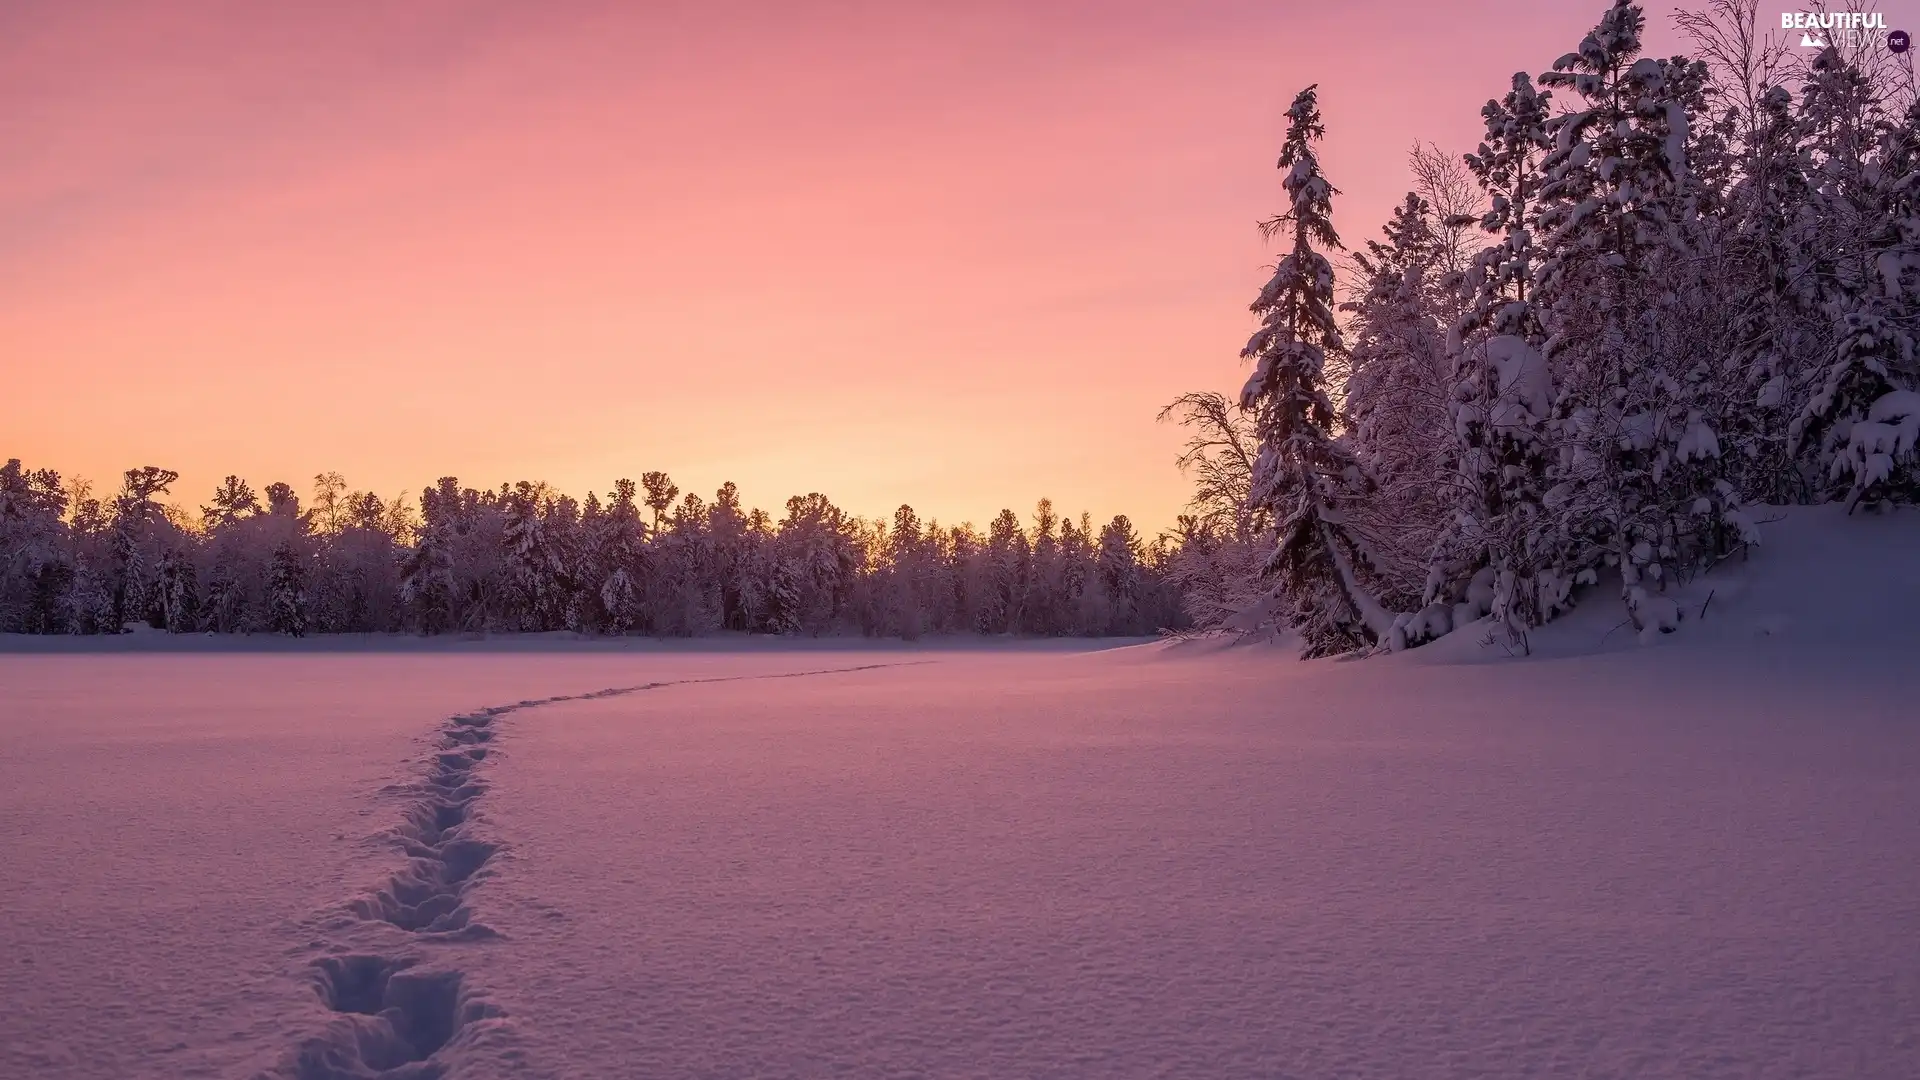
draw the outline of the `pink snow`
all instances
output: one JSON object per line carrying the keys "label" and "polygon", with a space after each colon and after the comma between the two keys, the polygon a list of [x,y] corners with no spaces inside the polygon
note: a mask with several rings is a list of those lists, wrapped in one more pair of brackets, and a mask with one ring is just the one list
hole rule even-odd
{"label": "pink snow", "polygon": [[[0,1076],[64,1078],[152,1076],[755,1077],[1746,1077],[1919,1075],[1920,732],[1916,732],[1914,516],[1846,517],[1828,508],[1775,515],[1753,557],[1665,595],[1685,617],[1651,646],[1608,629],[1624,615],[1604,585],[1516,662],[1469,626],[1423,649],[1356,662],[1295,662],[1287,648],[1196,643],[1076,652],[910,649],[403,654],[1,656]],[[466,931],[367,916],[395,881],[432,879],[456,893]]]}

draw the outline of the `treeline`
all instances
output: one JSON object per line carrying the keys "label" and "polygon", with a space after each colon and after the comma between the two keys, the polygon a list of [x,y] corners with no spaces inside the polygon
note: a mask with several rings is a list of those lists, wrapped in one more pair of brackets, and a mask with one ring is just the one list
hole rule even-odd
{"label": "treeline", "polygon": [[1179,597],[1167,579],[1168,541],[1144,542],[1124,515],[1101,526],[1060,516],[1042,499],[1029,525],[1003,510],[983,534],[969,525],[943,527],[902,506],[885,522],[850,516],[818,493],[789,498],[783,518],[743,507],[731,482],[709,503],[656,471],[580,501],[531,481],[480,491],[445,477],[411,501],[350,490],[338,473],[317,476],[309,507],[283,482],[258,491],[231,475],[195,513],[166,501],[178,474],[151,467],[127,471],[119,490],[105,499],[53,472],[10,460],[0,473],[0,631],[39,634],[115,634],[138,622],[175,633],[500,632],[576,631],[583,634],[692,636],[726,631],[794,635],[856,634],[916,638],[924,634],[1139,635],[1184,625]]}
{"label": "treeline", "polygon": [[1295,630],[1311,655],[1413,645],[1483,619],[1522,650],[1529,631],[1605,586],[1639,629],[1673,630],[1681,614],[1665,590],[1757,539],[1752,505],[1840,500],[1852,511],[1920,498],[1920,361],[1920,114],[1910,73],[1878,34],[1801,50],[1799,35],[1779,36],[1756,0],[1717,0],[1677,18],[1696,55],[1644,57],[1640,6],[1617,0],[1571,51],[1536,78],[1521,71],[1482,111],[1484,141],[1463,159],[1416,150],[1413,188],[1378,238],[1344,257],[1316,145],[1324,132],[1313,87],[1295,98],[1280,159],[1288,208],[1265,227],[1288,248],[1251,308],[1262,323],[1241,354],[1255,367],[1238,401],[1196,393],[1174,405],[1194,433],[1187,460],[1201,483],[1175,572],[1201,625]]}

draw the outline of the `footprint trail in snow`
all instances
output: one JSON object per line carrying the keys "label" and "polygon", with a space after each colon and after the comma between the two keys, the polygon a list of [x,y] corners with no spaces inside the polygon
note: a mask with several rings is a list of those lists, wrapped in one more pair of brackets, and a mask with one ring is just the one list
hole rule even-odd
{"label": "footprint trail in snow", "polygon": [[672,686],[842,674],[932,662],[910,661],[771,674],[666,680],[493,706],[447,719],[440,727],[420,779],[403,788],[410,796],[394,834],[409,860],[382,885],[346,904],[352,918],[331,925],[349,931],[358,924],[384,923],[405,933],[388,947],[356,949],[340,941],[313,943],[321,955],[309,963],[306,974],[334,1018],[324,1031],[302,1040],[264,1080],[432,1080],[449,1074],[443,1052],[501,1025],[505,1012],[466,982],[451,953],[427,948],[451,943],[482,942],[498,934],[473,917],[467,896],[502,844],[477,835],[474,813],[489,784],[480,771],[500,733],[496,721],[515,712],[555,704],[621,696]]}

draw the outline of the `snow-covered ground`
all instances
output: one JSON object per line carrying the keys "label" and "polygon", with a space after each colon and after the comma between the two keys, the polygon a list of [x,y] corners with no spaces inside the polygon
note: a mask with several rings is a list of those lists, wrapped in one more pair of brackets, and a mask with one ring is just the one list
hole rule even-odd
{"label": "snow-covered ground", "polygon": [[[0,1077],[238,1076],[274,1063],[312,1019],[315,990],[297,977],[313,954],[354,942],[374,925],[334,928],[342,903],[377,887],[402,864],[393,841],[441,717],[479,706],[646,681],[669,666],[619,657],[503,656],[388,657],[107,655],[0,657]],[[755,659],[678,655],[669,664],[676,678],[807,667],[815,658],[772,654]]]}
{"label": "snow-covered ground", "polygon": [[705,652],[3,656],[0,674],[0,1077],[582,1077],[1920,1077],[1920,690],[1913,518],[1839,522],[1799,514],[1770,528],[1766,552],[1686,591],[1682,632],[1642,644],[1600,603],[1537,636],[1532,660],[1511,662],[1466,630],[1424,650],[1359,662],[1298,663],[1277,648],[1196,644],[1075,652],[881,649]]}

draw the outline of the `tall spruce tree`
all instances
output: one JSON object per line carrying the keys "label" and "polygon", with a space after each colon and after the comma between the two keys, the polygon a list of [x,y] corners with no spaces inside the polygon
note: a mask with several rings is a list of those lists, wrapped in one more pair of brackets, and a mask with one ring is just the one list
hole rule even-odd
{"label": "tall spruce tree", "polygon": [[1289,127],[1278,164],[1291,209],[1261,226],[1267,236],[1290,234],[1292,246],[1250,308],[1262,323],[1241,352],[1255,367],[1241,394],[1242,407],[1256,414],[1261,444],[1251,497],[1277,524],[1276,542],[1265,566],[1289,605],[1290,625],[1302,634],[1306,656],[1342,652],[1391,639],[1396,617],[1371,590],[1367,550],[1340,507],[1363,482],[1359,463],[1333,436],[1336,414],[1324,386],[1329,354],[1343,347],[1334,312],[1334,272],[1323,251],[1341,248],[1331,220],[1331,197],[1337,192],[1322,174],[1313,144],[1325,134],[1313,85],[1299,92],[1288,111]]}

